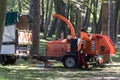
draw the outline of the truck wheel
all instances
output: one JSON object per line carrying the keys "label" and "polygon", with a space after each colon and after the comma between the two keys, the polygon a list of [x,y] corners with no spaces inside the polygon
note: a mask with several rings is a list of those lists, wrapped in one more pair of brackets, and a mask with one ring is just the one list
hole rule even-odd
{"label": "truck wheel", "polygon": [[5,65],[7,65],[8,64],[7,59],[5,55],[0,55],[0,64]]}
{"label": "truck wheel", "polygon": [[7,60],[7,63],[13,65],[11,64],[15,64],[16,60],[16,59],[10,56],[6,56]]}
{"label": "truck wheel", "polygon": [[10,65],[15,64],[16,60],[17,59],[11,59],[9,62],[9,64],[12,64]]}
{"label": "truck wheel", "polygon": [[69,68],[75,68],[77,64],[76,59],[72,56],[67,56],[66,58],[65,56],[63,63],[64,67]]}
{"label": "truck wheel", "polygon": [[10,56],[4,55],[0,55],[0,63],[3,65],[14,64],[16,61],[16,59],[15,59]]}

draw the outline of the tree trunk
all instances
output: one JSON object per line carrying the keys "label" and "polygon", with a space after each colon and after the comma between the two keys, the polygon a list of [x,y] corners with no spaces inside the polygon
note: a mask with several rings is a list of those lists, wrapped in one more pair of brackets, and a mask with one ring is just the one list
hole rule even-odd
{"label": "tree trunk", "polygon": [[0,53],[1,51],[2,42],[3,36],[4,26],[5,20],[5,16],[7,3],[7,0],[0,0]]}
{"label": "tree trunk", "polygon": [[46,18],[44,26],[44,36],[45,40],[48,32],[48,27],[50,23],[51,16],[53,7],[53,0],[52,0],[50,4],[50,7],[48,4],[49,8],[47,9],[50,11],[47,11],[48,15],[47,13]]}
{"label": "tree trunk", "polygon": [[22,1],[20,0],[18,0],[18,3],[19,13],[23,12],[22,11],[22,6],[21,5]]}
{"label": "tree trunk", "polygon": [[[60,34],[62,30],[66,36],[66,34],[65,23],[62,21],[60,21],[60,23],[57,28],[56,24],[57,26],[57,21],[56,20],[58,19],[54,18],[54,21],[52,23],[53,26],[50,27],[50,30],[48,36],[53,36],[49,34],[54,32],[51,31],[54,31],[56,28],[56,38],[60,38]],[[65,2],[64,4],[63,0],[54,0],[54,2],[55,12],[64,16],[65,16]],[[54,23],[54,24],[53,25],[53,23]]]}
{"label": "tree trunk", "polygon": [[79,10],[77,10],[76,19],[76,34],[78,35],[76,35],[79,39],[80,35],[80,31],[82,26],[81,23],[81,11]]}
{"label": "tree trunk", "polygon": [[108,21],[109,17],[108,19],[109,12],[109,9],[108,4],[106,1],[104,4],[103,2],[102,9],[102,34],[107,35],[108,35]]}
{"label": "tree trunk", "polygon": [[97,33],[100,34],[102,29],[102,6],[101,4],[101,9],[99,15],[100,15],[99,18],[97,26],[98,24],[98,28]]}
{"label": "tree trunk", "polygon": [[[120,35],[120,10],[118,14],[117,27],[117,35]],[[118,37],[117,38],[116,43],[119,42],[120,42],[120,36]]]}
{"label": "tree trunk", "polygon": [[85,5],[84,7],[85,3],[84,0],[80,0],[83,2],[83,6],[80,8],[84,11],[81,11],[81,26],[82,24],[81,28],[84,28],[84,24],[83,24],[85,21],[85,16],[82,14],[85,14]]}
{"label": "tree trunk", "polygon": [[40,31],[40,32],[44,32],[44,27],[43,29],[44,23],[44,13],[45,15],[44,6],[44,0],[42,0],[41,5],[41,12],[42,10],[41,14],[42,12],[41,18]]}
{"label": "tree trunk", "polygon": [[114,41],[115,37],[114,34],[115,36],[115,31],[114,33],[115,29],[114,31],[115,28],[114,23],[113,19],[114,21],[114,18],[113,13],[114,15],[113,11],[114,13],[113,4],[112,0],[109,0],[109,17],[108,21],[109,19],[108,24],[108,34],[112,41],[115,43]]}
{"label": "tree trunk", "polygon": [[56,18],[55,17],[53,21],[52,21],[50,29],[48,35],[50,37],[52,37],[52,34],[54,34],[56,29],[58,19]]}
{"label": "tree trunk", "polygon": [[117,25],[118,15],[120,14],[118,14],[120,10],[120,0],[115,0],[115,9],[114,13],[115,11],[114,16],[114,28],[115,26],[114,30],[115,34],[114,33],[115,38],[114,39],[114,43],[116,43],[117,39]]}
{"label": "tree trunk", "polygon": [[40,23],[40,0],[31,0],[30,5],[30,13],[33,17],[33,22],[31,26],[32,26],[32,37],[33,35],[32,40],[32,44],[30,54],[33,55],[38,55],[39,49],[39,37]]}
{"label": "tree trunk", "polygon": [[98,0],[94,0],[96,1],[93,1],[94,8],[93,15],[93,26],[92,31],[93,33],[97,33],[98,28],[97,21],[97,10]]}
{"label": "tree trunk", "polygon": [[83,25],[84,28],[87,29],[89,25],[90,19],[91,10],[90,12],[91,8],[92,10],[92,0],[89,0],[88,2],[89,6],[87,8],[85,17],[85,21]]}
{"label": "tree trunk", "polygon": [[67,0],[66,8],[65,13],[66,13],[65,15],[68,19],[69,15],[70,5],[70,0]]}
{"label": "tree trunk", "polygon": [[[65,16],[65,8],[66,10],[65,6],[66,8],[64,1],[62,0],[54,0],[55,9],[56,13],[60,14],[64,16]],[[61,22],[59,23],[57,28],[55,29],[57,29],[56,32],[56,38],[60,38],[60,35],[63,30],[65,36],[66,34],[65,23],[63,21],[59,21]]]}
{"label": "tree trunk", "polygon": [[47,26],[48,28],[47,24],[47,20],[48,22],[47,18],[48,19],[49,7],[50,0],[46,0],[46,11],[44,24],[43,26],[44,30],[44,37],[42,38],[46,38],[47,32]]}
{"label": "tree trunk", "polygon": [[[103,12],[102,15],[102,34],[107,35],[108,35],[108,27],[109,13],[109,8],[108,1],[104,1],[106,2],[103,2],[102,11]],[[104,62],[107,63],[112,62],[112,61],[109,55],[103,55]]]}

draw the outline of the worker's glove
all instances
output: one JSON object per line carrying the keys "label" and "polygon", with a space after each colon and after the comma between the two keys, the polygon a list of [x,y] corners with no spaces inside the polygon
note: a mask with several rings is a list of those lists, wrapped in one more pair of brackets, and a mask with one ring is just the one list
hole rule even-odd
{"label": "worker's glove", "polygon": [[82,44],[85,45],[87,44],[87,42],[83,40],[82,39]]}

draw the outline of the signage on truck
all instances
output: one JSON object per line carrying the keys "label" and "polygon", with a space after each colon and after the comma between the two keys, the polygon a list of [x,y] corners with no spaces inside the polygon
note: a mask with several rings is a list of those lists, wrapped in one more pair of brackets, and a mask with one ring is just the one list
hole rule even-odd
{"label": "signage on truck", "polygon": [[18,30],[18,44],[23,45],[31,45],[32,43],[32,32],[29,30]]}

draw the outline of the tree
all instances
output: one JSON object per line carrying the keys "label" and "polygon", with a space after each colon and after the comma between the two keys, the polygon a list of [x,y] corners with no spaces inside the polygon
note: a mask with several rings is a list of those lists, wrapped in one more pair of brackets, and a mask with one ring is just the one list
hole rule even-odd
{"label": "tree", "polygon": [[38,55],[39,49],[39,37],[40,23],[40,0],[31,0],[30,3],[30,14],[31,14],[33,18],[33,23],[29,26],[32,26],[32,37],[33,35],[32,40],[32,44],[30,54],[33,55]]}
{"label": "tree", "polygon": [[[66,6],[63,0],[54,0],[55,10],[55,12],[64,16],[65,16],[66,13],[65,12]],[[60,33],[63,31],[66,38],[66,30],[65,23],[62,21],[61,21],[57,23],[59,24],[56,26],[56,38],[60,38]]]}
{"label": "tree", "polygon": [[[113,22],[114,18],[114,7],[113,9],[114,5],[113,7],[113,1],[111,0],[109,0],[108,4],[109,2],[109,13],[108,26],[108,34],[112,41],[115,43],[115,30],[113,29],[116,29],[114,25],[114,20]],[[117,26],[116,25],[116,27],[117,27]]]}
{"label": "tree", "polygon": [[28,13],[30,8],[29,7],[30,0],[8,0],[7,5],[7,11],[16,11],[20,13]]}
{"label": "tree", "polygon": [[[118,29],[117,33],[118,34],[116,35],[120,35],[120,11],[119,11],[117,23],[117,31]],[[119,36],[117,38],[117,42],[120,42],[120,37]]]}
{"label": "tree", "polygon": [[88,3],[86,4],[90,4],[87,6],[86,12],[85,19],[83,26],[83,27],[87,29],[89,25],[90,19],[91,10],[93,1],[91,0],[90,0],[86,2]]}
{"label": "tree", "polygon": [[108,35],[108,22],[109,16],[108,18],[109,13],[109,9],[108,2],[106,1],[101,4],[103,4],[102,7],[102,34],[107,35]]}
{"label": "tree", "polygon": [[18,0],[8,0],[7,7],[7,11],[18,11],[19,10],[18,7],[18,2],[17,4]]}
{"label": "tree", "polygon": [[119,15],[120,7],[119,3],[120,5],[120,0],[115,0],[115,5],[114,18],[114,25],[115,29],[114,30],[115,34],[113,35],[115,36],[114,39],[115,44],[117,40],[117,35],[118,31],[119,31],[117,27],[118,27],[117,24],[117,23],[119,19]]}
{"label": "tree", "polygon": [[41,0],[41,6],[40,4],[41,8],[41,22],[40,27],[41,25],[40,30],[40,32],[44,32],[44,27],[43,29],[44,23],[44,17],[45,13],[44,8],[45,10],[44,5],[44,0]]}
{"label": "tree", "polygon": [[93,5],[94,5],[93,10],[93,30],[92,28],[93,32],[93,33],[97,33],[98,29],[97,22],[97,9],[98,5],[97,7],[98,3],[98,0],[94,0]]}
{"label": "tree", "polygon": [[[54,19],[51,25],[52,25],[50,28],[50,30],[48,36],[52,36],[52,35],[56,28],[56,38],[60,38],[60,34],[63,30],[65,37],[67,37],[66,34],[66,30],[65,23],[63,21],[57,22],[58,21],[57,18],[54,18]],[[67,16],[64,14],[68,14],[66,12],[66,6],[63,0],[54,0],[54,2],[55,12],[64,16]],[[57,25],[57,23],[58,23],[58,24]]]}
{"label": "tree", "polygon": [[22,1],[20,0],[18,0],[18,4],[19,12],[20,13],[22,12],[21,8],[22,9],[21,5]]}
{"label": "tree", "polygon": [[[107,35],[113,40],[114,43],[115,37],[115,35],[114,37],[115,33],[115,31],[114,33],[116,26],[112,26],[114,25],[113,22],[113,4],[111,0],[103,2],[102,11],[102,34]],[[104,62],[112,62],[112,60],[110,56],[108,55],[104,55],[103,58],[104,58]]]}
{"label": "tree", "polygon": [[[82,25],[81,17],[83,17],[81,15],[82,11],[80,10],[80,6],[81,5],[77,6],[76,11],[76,25],[75,23],[76,27],[76,33],[77,35],[75,36],[80,37],[80,33],[79,35]],[[78,0],[77,0],[77,2],[81,2]]]}
{"label": "tree", "polygon": [[[51,16],[53,7],[53,0],[50,0],[51,1],[50,3],[49,1],[49,0],[47,0],[46,3],[47,1],[46,10],[46,17],[45,15],[46,19],[45,17],[44,30],[44,38],[46,38],[48,31],[48,27],[50,23]],[[50,4],[50,5],[49,7],[49,2]]]}
{"label": "tree", "polygon": [[5,18],[6,8],[7,0],[0,0],[0,52],[1,50],[2,40],[4,28],[4,24]]}

